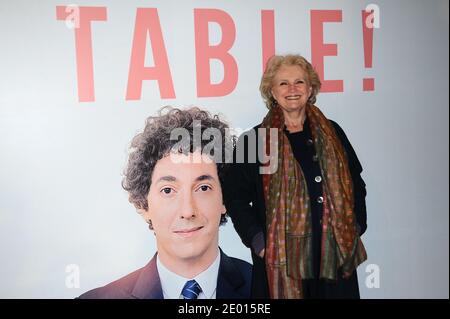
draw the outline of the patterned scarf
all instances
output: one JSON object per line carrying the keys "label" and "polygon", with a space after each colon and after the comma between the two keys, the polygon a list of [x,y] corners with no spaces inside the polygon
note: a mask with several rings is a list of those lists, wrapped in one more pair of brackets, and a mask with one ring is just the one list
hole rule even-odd
{"label": "patterned scarf", "polygon": [[[263,120],[262,128],[278,128],[278,157],[270,160],[278,160],[278,168],[275,173],[262,175],[266,207],[267,232],[266,265],[271,298],[303,298],[302,279],[314,279],[312,243],[312,227],[310,203],[306,182],[301,168],[294,156],[288,139],[284,132],[284,116],[280,107],[273,107]],[[353,273],[356,267],[367,259],[365,248],[357,233],[354,206],[353,184],[345,151],[332,125],[315,105],[306,105],[306,115],[309,121],[315,148],[318,157],[322,175],[323,200],[320,278],[335,281],[337,277],[337,271],[340,267],[343,272]],[[269,131],[266,129],[265,154],[270,154]]]}

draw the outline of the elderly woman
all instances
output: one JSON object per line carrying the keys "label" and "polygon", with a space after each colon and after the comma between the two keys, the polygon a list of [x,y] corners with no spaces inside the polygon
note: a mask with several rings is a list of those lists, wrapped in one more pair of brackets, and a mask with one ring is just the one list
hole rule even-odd
{"label": "elderly woman", "polygon": [[[367,257],[360,237],[366,229],[365,184],[361,177],[362,167],[349,141],[340,126],[327,118],[314,104],[321,85],[319,77],[309,62],[299,55],[273,56],[269,61],[261,81],[260,90],[269,110],[262,123],[253,129],[276,128],[278,135],[276,155],[277,165],[276,172],[269,174],[261,174],[262,162],[252,162],[251,152],[261,152],[255,139],[251,140],[249,132],[243,133],[237,144],[236,153],[245,152],[244,162],[234,164],[228,174],[226,192],[226,205],[235,228],[245,245],[251,248],[254,267],[253,274],[253,298],[359,298],[359,292],[356,269]],[[272,154],[269,132],[265,135],[264,142],[259,144],[264,150],[263,154]]]}

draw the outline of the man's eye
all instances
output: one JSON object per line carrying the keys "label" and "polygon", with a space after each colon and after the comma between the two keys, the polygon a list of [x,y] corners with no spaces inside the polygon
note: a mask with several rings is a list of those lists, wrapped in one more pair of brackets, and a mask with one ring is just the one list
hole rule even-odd
{"label": "man's eye", "polygon": [[169,187],[166,187],[161,190],[161,192],[165,193],[163,194],[168,194],[172,193],[173,189]]}
{"label": "man's eye", "polygon": [[203,192],[205,192],[209,190],[210,188],[211,190],[211,187],[207,185],[203,185],[198,188],[198,189]]}

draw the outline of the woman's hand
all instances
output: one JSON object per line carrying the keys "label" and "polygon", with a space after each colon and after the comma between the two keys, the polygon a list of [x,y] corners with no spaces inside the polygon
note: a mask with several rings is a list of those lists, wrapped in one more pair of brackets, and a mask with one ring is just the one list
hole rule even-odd
{"label": "woman's hand", "polygon": [[262,258],[264,258],[265,254],[265,248],[264,248],[259,252],[258,256]]}
{"label": "woman's hand", "polygon": [[343,272],[342,277],[345,279],[349,279],[352,274],[353,273],[347,272]]}

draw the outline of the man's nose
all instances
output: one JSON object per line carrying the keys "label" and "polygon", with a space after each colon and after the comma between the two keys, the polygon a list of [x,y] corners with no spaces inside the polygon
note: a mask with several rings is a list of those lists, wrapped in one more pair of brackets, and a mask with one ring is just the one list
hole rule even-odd
{"label": "man's nose", "polygon": [[180,208],[180,217],[184,219],[187,219],[195,217],[196,213],[195,208],[195,204],[194,200],[193,195],[190,191],[189,193],[184,195],[183,197],[182,204]]}

